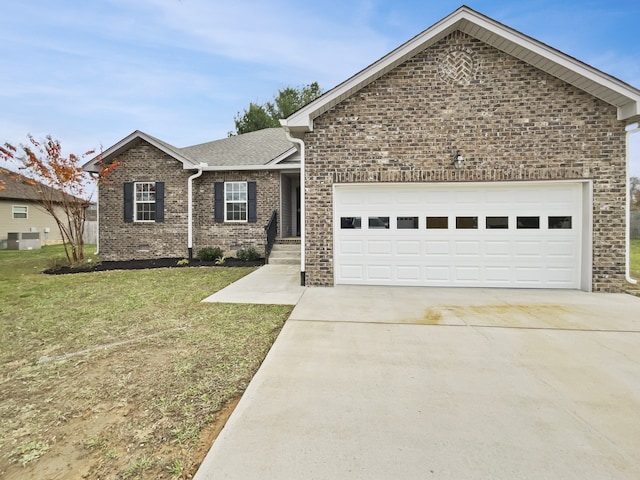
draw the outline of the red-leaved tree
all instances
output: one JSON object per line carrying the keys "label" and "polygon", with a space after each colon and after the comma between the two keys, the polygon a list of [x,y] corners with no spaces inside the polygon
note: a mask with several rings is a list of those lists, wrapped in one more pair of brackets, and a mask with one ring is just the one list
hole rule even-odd
{"label": "red-leaved tree", "polygon": [[83,237],[86,208],[89,204],[93,185],[99,185],[108,181],[108,176],[118,165],[117,160],[104,166],[99,158],[101,168],[94,178],[82,169],[82,160],[94,155],[95,150],[89,151],[80,156],[73,154],[63,156],[60,142],[48,135],[44,141],[37,141],[32,135],[28,135],[29,144],[16,147],[8,143],[0,147],[0,158],[18,168],[27,181],[34,189],[40,206],[53,217],[60,231],[67,260],[71,266],[80,263],[84,260],[84,246]]}

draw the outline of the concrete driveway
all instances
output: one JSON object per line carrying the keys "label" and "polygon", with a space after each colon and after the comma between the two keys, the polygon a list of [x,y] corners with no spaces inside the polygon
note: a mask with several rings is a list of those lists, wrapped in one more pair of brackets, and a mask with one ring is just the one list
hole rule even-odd
{"label": "concrete driveway", "polygon": [[262,366],[203,463],[195,479],[494,479],[640,479],[640,299],[629,295],[595,294],[573,291],[454,289],[373,287],[307,288]]}

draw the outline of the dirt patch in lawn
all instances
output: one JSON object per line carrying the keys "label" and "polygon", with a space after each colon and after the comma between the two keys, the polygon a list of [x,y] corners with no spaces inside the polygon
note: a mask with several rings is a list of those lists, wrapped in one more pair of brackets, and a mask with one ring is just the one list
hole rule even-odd
{"label": "dirt patch in lawn", "polygon": [[14,263],[7,255],[0,263],[0,414],[0,478],[10,480],[30,478],[45,479],[191,479],[291,312],[291,306],[219,304],[201,303],[202,299],[253,270],[241,268],[156,268],[104,271],[79,275],[42,275],[46,258],[29,252]]}

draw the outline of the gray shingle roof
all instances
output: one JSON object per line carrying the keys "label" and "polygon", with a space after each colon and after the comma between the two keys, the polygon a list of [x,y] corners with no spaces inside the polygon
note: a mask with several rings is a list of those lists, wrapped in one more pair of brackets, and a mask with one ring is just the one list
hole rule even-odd
{"label": "gray shingle roof", "polygon": [[204,162],[211,166],[232,166],[265,165],[274,160],[286,152],[294,148],[294,144],[287,139],[283,128],[269,128],[198,145],[177,149],[182,155],[194,160],[194,163]]}
{"label": "gray shingle roof", "polygon": [[[61,194],[59,191],[40,183],[31,181],[26,177],[18,173],[10,171],[0,167],[0,179],[4,182],[3,189],[0,189],[0,199],[6,199],[30,201],[38,201],[40,197],[37,193],[38,189],[45,189],[49,191],[53,198]],[[85,200],[77,199],[81,201]]]}

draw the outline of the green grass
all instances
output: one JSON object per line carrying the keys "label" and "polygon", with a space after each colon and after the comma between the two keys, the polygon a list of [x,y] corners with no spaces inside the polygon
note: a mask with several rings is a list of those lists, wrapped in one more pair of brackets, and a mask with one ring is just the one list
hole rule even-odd
{"label": "green grass", "polygon": [[[66,438],[85,453],[75,456],[93,464],[87,467],[93,477],[124,478],[128,477],[160,478],[169,474],[168,465],[189,472],[201,460],[195,454],[203,429],[210,424],[221,407],[245,389],[292,309],[286,306],[203,304],[201,300],[250,272],[252,268],[177,268],[48,275],[40,273],[64,253],[59,245],[32,251],[0,251],[0,425],[0,475],[27,462],[35,470],[64,448],[56,444]],[[37,363],[42,356],[52,357],[85,350],[92,351],[61,362]],[[79,429],[80,439],[71,437],[64,425],[87,418],[91,422]],[[143,452],[123,445],[145,445]]]}
{"label": "green grass", "polygon": [[630,257],[630,273],[633,278],[640,280],[640,239],[631,240]]}

